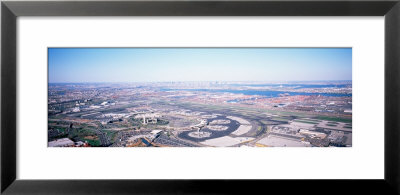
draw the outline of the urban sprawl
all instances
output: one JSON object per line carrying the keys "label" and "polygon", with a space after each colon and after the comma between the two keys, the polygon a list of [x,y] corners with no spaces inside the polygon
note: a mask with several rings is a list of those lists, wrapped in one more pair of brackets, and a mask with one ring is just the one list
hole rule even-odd
{"label": "urban sprawl", "polygon": [[352,81],[299,82],[285,83],[240,82],[213,82],[159,82],[137,83],[51,83],[48,87],[48,147],[352,147]]}

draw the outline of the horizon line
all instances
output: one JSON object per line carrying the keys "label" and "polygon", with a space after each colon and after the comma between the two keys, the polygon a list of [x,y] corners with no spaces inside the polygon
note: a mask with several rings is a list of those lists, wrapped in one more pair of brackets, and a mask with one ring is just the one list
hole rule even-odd
{"label": "horizon line", "polygon": [[48,82],[48,84],[65,84],[72,83],[70,84],[77,83],[173,83],[192,82],[225,82],[223,83],[230,82],[249,82],[268,83],[276,83],[295,82],[340,82],[351,81],[352,83],[352,80],[303,80],[283,81],[217,81],[209,80],[207,81],[88,81],[68,82]]}

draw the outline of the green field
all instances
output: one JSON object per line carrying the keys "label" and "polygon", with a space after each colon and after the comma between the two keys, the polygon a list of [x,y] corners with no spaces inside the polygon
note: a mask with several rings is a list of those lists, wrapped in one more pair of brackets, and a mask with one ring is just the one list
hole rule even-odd
{"label": "green field", "polygon": [[83,141],[87,141],[89,145],[97,147],[97,146],[101,146],[101,144],[99,140],[98,139],[94,140],[90,139],[82,139]]}
{"label": "green field", "polygon": [[279,121],[286,122],[287,122],[291,119],[277,117],[271,117],[271,120]]}
{"label": "green field", "polygon": [[315,118],[322,120],[332,121],[336,122],[340,122],[351,123],[352,121],[352,119],[340,118],[334,117],[322,116],[318,116]]}
{"label": "green field", "polygon": [[295,120],[295,122],[298,122],[310,124],[318,124],[320,123],[306,120]]}
{"label": "green field", "polygon": [[338,125],[334,124],[327,123],[326,126],[330,126],[335,127]]}

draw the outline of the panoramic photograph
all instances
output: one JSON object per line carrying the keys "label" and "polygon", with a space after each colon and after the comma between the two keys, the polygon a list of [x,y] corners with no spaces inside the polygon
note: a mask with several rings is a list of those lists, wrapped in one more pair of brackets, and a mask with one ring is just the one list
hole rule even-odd
{"label": "panoramic photograph", "polygon": [[352,147],[352,48],[213,48],[183,48],[48,48],[48,147]]}

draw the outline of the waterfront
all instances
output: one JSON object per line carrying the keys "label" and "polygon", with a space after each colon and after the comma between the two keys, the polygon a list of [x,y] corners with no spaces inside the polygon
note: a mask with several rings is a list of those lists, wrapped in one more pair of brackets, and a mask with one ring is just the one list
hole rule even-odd
{"label": "waterfront", "polygon": [[257,95],[266,97],[270,97],[291,96],[302,95],[311,96],[323,96],[344,97],[351,97],[352,95],[353,94],[343,93],[314,93],[300,92],[280,91],[259,90],[234,90],[214,89],[161,89],[161,91],[193,91],[202,92],[223,93],[232,93],[236,94],[253,95]]}

